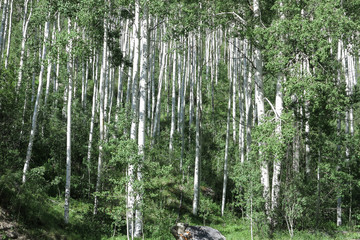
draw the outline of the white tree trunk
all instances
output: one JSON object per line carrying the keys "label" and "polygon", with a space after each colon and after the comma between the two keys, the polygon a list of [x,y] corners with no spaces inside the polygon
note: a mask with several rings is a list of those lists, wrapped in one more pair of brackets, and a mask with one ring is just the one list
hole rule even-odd
{"label": "white tree trunk", "polygon": [[251,139],[252,119],[252,76],[250,68],[248,68],[247,63],[247,59],[251,53],[250,48],[248,44],[248,42],[245,38],[244,43],[244,53],[245,55],[243,59],[244,78],[243,80],[244,90],[245,110],[246,110],[245,114],[246,120],[245,124],[246,128],[246,160],[249,160],[249,156],[251,149],[251,145],[252,137]]}
{"label": "white tree trunk", "polygon": [[191,46],[193,50],[192,53],[192,66],[190,78],[190,94],[189,99],[190,97],[189,108],[189,127],[190,129],[193,121],[194,103],[194,86],[196,83],[196,49],[196,43],[195,34],[190,34],[189,37],[191,39],[192,45],[193,46]]}
{"label": "white tree trunk", "polygon": [[[200,184],[201,162],[201,145],[200,141],[201,121],[201,80],[202,78],[200,72],[199,74],[197,83],[196,96],[197,96],[196,101],[196,135],[195,139],[196,143],[195,160],[194,175],[194,189],[193,206],[192,213],[195,215],[199,214],[198,213],[198,208],[200,196]],[[196,51],[197,47],[195,47],[195,53],[196,55]],[[201,61],[200,64],[202,64]]]}
{"label": "white tree trunk", "polygon": [[18,92],[21,86],[22,80],[23,70],[24,66],[25,46],[27,38],[27,32],[28,26],[32,12],[32,8],[31,6],[29,14],[27,17],[28,9],[28,4],[29,0],[25,0],[24,5],[24,12],[22,28],[22,38],[21,42],[20,59],[19,69],[17,87],[16,85],[17,92]]}
{"label": "white tree trunk", "polygon": [[[49,57],[47,61],[47,73],[46,82],[45,95],[44,106],[48,105],[47,104],[48,97],[49,93],[50,84],[51,80],[51,75],[52,69],[51,58]],[[54,33],[52,33],[52,42],[54,41],[54,37],[55,37]],[[50,14],[48,14],[48,18],[50,18]]]}
{"label": "white tree trunk", "polygon": [[[59,84],[60,68],[60,47],[58,47],[57,50],[56,68],[56,69],[54,81],[54,92],[57,93],[58,91]],[[57,32],[60,33],[61,31],[60,17],[60,13],[58,13],[57,16]],[[57,107],[57,103],[58,101],[56,97],[55,102],[55,107]]]}
{"label": "white tree trunk", "polygon": [[[68,55],[67,65],[68,81],[68,96],[67,101],[68,99],[67,106],[67,129],[66,152],[66,176],[65,195],[64,214],[64,218],[66,225],[69,221],[69,212],[70,190],[71,167],[71,115],[72,93],[72,87],[73,83],[72,76],[72,67],[73,69],[72,60],[72,41],[71,36],[69,40],[66,50],[66,51]],[[70,36],[71,24],[71,20],[72,19],[68,18],[68,35]],[[47,25],[47,29],[49,28]]]}
{"label": "white tree trunk", "polygon": [[91,118],[89,135],[88,147],[87,158],[88,178],[89,192],[90,195],[91,179],[91,154],[93,138],[93,133],[95,116],[96,104],[98,87],[97,89],[98,66],[98,55],[97,53],[95,57],[94,55],[93,65],[94,63],[93,71],[94,69],[95,71],[95,77],[94,75],[94,71],[93,72],[93,82],[94,80],[93,95],[92,103]]}
{"label": "white tree trunk", "polygon": [[8,65],[8,63],[10,51],[11,38],[12,28],[12,22],[13,6],[13,2],[15,1],[11,0],[10,7],[9,23],[8,34],[7,45],[6,50],[5,67],[6,69]]}
{"label": "white tree trunk", "polygon": [[[140,30],[141,34],[140,36],[141,40],[140,47],[140,70],[139,93],[139,113],[138,136],[138,148],[139,154],[142,159],[138,166],[137,175],[137,179],[141,186],[142,178],[142,163],[144,159],[145,154],[144,150],[145,144],[146,120],[146,112],[147,90],[147,84],[149,73],[149,69],[148,62],[149,64],[148,51],[148,22],[148,17],[145,13],[141,22]],[[135,228],[134,237],[141,237],[142,235],[143,224],[142,223],[142,201],[143,197],[141,188],[137,192],[136,202],[135,223]]]}
{"label": "white tree trunk", "polygon": [[[264,114],[264,101],[263,90],[262,67],[262,56],[259,48],[256,45],[254,51],[255,72],[254,76],[255,82],[255,98],[257,110],[258,125],[261,125],[263,120]],[[261,182],[264,188],[263,191],[263,196],[265,200],[265,208],[267,216],[269,216],[270,204],[270,192],[269,175],[269,171],[267,162],[263,159],[261,166]],[[260,21],[260,15],[259,0],[253,0],[254,16],[256,21]],[[259,153],[260,159],[262,155],[261,149]],[[259,143],[260,145],[263,143]]]}
{"label": "white tree trunk", "polygon": [[[104,18],[104,28],[103,45],[102,62],[100,75],[99,92],[100,103],[99,120],[99,151],[97,171],[97,179],[95,192],[97,193],[100,191],[102,172],[103,150],[103,144],[105,140],[105,86],[107,66],[107,56],[108,58],[107,49],[108,32],[107,15]],[[97,194],[95,195],[94,206],[94,214],[97,214],[98,200]]]}
{"label": "white tree trunk", "polygon": [[233,84],[233,82],[230,78],[229,91],[228,105],[227,116],[226,135],[225,150],[224,165],[223,184],[222,195],[221,214],[223,217],[224,213],[225,207],[226,195],[227,180],[228,164],[228,156],[230,128],[230,114],[231,108],[232,94],[233,94],[232,90]]}
{"label": "white tree trunk", "polygon": [[[124,63],[123,63],[119,66],[118,75],[118,86],[117,93],[116,108],[115,119],[115,123],[118,123],[118,116],[120,108],[120,104],[122,103],[123,99],[123,77]],[[129,20],[127,19],[125,23],[125,30],[122,42],[121,41],[122,46],[122,50],[123,56],[126,56],[126,51],[128,43],[129,25]]]}
{"label": "white tree trunk", "polygon": [[[279,140],[277,141],[282,141],[282,135],[281,118],[283,106],[283,94],[282,85],[284,81],[285,77],[281,72],[278,76],[278,79],[276,89],[275,112],[276,110],[275,117],[277,124],[275,130],[275,132]],[[281,160],[278,154],[275,154],[275,157],[273,165],[272,191],[271,198],[272,196],[271,202],[271,206],[272,212],[276,211],[279,202],[280,182]],[[276,222],[274,222],[275,226]]]}
{"label": "white tree trunk", "polygon": [[8,9],[8,0],[4,0],[4,4],[2,14],[0,29],[0,62],[1,60],[3,48],[3,44],[5,36],[6,27],[5,24],[7,20],[6,18]]}
{"label": "white tree trunk", "polygon": [[164,42],[163,45],[163,50],[161,64],[159,76],[158,90],[157,94],[156,107],[154,119],[153,132],[153,138],[154,138],[158,131],[158,126],[160,121],[161,103],[161,94],[163,82],[167,59],[167,42]]}
{"label": "white tree trunk", "polygon": [[[133,26],[133,41],[132,45],[134,48],[133,56],[132,79],[132,93],[131,110],[132,120],[130,132],[130,139],[136,142],[137,124],[138,107],[137,100],[137,79],[138,75],[139,53],[140,38],[139,33],[140,27],[139,29],[140,0],[135,0],[135,20]],[[134,189],[135,173],[135,167],[133,163],[129,163],[127,171],[128,180],[127,189],[127,221],[128,225],[127,228],[128,237],[134,238],[134,225],[135,221],[134,217],[135,211],[135,193]]]}
{"label": "white tree trunk", "polygon": [[[185,111],[185,105],[186,85],[186,78],[187,72],[186,65],[187,67],[186,60],[186,53],[184,50],[183,63],[183,73],[181,85],[180,90],[180,102],[181,100],[179,119],[179,124],[181,139],[181,147],[180,166],[180,171],[184,172],[183,171],[183,163],[185,147],[184,131]],[[186,45],[186,41],[184,38],[184,45]]]}
{"label": "white tree trunk", "polygon": [[[176,67],[177,63],[176,59],[177,55],[176,50],[174,50],[173,55],[173,64],[172,83],[172,99],[171,118],[171,126],[170,133],[169,150],[171,154],[173,150],[173,136],[175,131],[176,119],[176,77]],[[174,42],[174,49],[176,49],[176,45]]]}
{"label": "white tree trunk", "polygon": [[[128,76],[127,87],[125,105],[128,108],[132,107],[131,106],[131,98],[130,93],[131,95],[132,81],[132,68],[129,68],[128,71]],[[130,58],[133,61],[137,59],[134,59],[134,49],[135,51],[134,45],[136,41],[133,38],[137,35],[133,35],[137,33],[135,33],[134,28],[135,27],[134,25],[131,34],[130,32],[128,37],[129,39],[129,45],[128,50],[129,60]]]}
{"label": "white tree trunk", "polygon": [[[282,86],[285,81],[285,75],[280,72],[278,76],[276,88],[275,111],[275,118],[276,122],[275,133],[278,137],[278,141],[281,142],[282,140],[282,132],[281,119],[283,107],[283,90]],[[271,201],[271,205],[272,215],[276,210],[279,204],[280,182],[281,162],[282,160],[279,155],[281,153],[275,153],[275,158],[273,164],[273,173],[272,184]],[[280,19],[283,20],[286,18],[281,10],[280,15]],[[277,220],[273,219],[272,225],[275,226]],[[283,5],[280,0],[280,9]],[[282,37],[280,41],[283,41]],[[281,51],[279,55],[282,55]]]}
{"label": "white tree trunk", "polygon": [[237,60],[236,55],[237,49],[236,38],[234,38],[233,40],[233,44],[232,59],[233,57],[232,64],[232,70],[231,77],[233,82],[232,85],[232,92],[232,118],[233,136],[232,135],[234,144],[236,144],[236,133],[237,129],[236,118],[236,93],[237,75],[236,62]]}
{"label": "white tree trunk", "polygon": [[36,131],[37,120],[41,97],[42,94],[43,76],[45,65],[44,67],[44,62],[46,55],[46,44],[48,39],[49,31],[49,24],[48,20],[45,24],[44,37],[42,52],[41,67],[39,75],[38,86],[38,90],[35,103],[33,115],[32,120],[32,127],[31,129],[29,142],[27,150],[26,158],[23,170],[22,182],[25,183],[26,181],[26,175],[29,168],[30,161],[32,153],[32,149]]}

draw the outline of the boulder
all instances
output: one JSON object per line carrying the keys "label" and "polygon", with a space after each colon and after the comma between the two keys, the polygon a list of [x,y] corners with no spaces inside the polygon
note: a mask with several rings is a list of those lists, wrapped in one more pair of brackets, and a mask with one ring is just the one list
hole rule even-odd
{"label": "boulder", "polygon": [[217,230],[210,227],[204,226],[189,226],[188,224],[182,223],[178,223],[173,227],[171,228],[171,232],[175,238],[177,240],[226,240],[226,238]]}

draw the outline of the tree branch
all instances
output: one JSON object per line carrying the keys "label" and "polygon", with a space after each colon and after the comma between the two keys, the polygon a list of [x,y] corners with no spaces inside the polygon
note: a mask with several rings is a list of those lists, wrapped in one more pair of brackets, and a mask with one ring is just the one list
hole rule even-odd
{"label": "tree branch", "polygon": [[246,25],[247,24],[245,20],[236,13],[234,12],[221,12],[223,13],[219,13],[215,15],[221,15],[230,14],[234,16],[239,20],[240,20],[240,22],[244,25]]}

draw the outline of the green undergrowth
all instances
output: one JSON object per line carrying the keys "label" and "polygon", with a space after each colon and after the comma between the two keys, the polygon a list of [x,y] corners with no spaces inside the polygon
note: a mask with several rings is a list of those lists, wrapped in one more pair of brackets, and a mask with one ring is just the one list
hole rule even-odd
{"label": "green undergrowth", "polygon": [[50,197],[44,193],[42,189],[40,189],[40,185],[34,184],[30,180],[24,185],[20,185],[11,179],[3,175],[0,179],[0,207],[9,214],[9,218],[13,221],[17,222],[20,231],[26,234],[29,239],[101,239],[101,228],[95,228],[96,219],[91,219],[92,215],[91,210],[92,204],[71,199],[70,221],[68,225],[64,223],[64,202],[63,198]]}
{"label": "green undergrowth", "polygon": [[[49,197],[39,183],[35,184],[30,181],[23,186],[18,184],[11,178],[3,175],[0,179],[0,207],[8,212],[13,220],[18,222],[19,228],[31,239],[91,239],[114,240],[127,240],[124,230],[116,231],[111,219],[100,211],[98,215],[94,217],[93,212],[93,203],[78,199],[71,199],[70,206],[70,224],[64,224],[64,201],[63,197]],[[250,223],[249,219],[236,216],[228,209],[224,217],[220,217],[220,203],[209,196],[202,195],[200,200],[199,217],[194,217],[191,212],[191,187],[186,185],[183,191],[183,204],[179,221],[194,225],[204,225],[212,227],[218,230],[229,240],[251,239]],[[169,240],[173,239],[169,229],[176,223],[178,215],[179,186],[173,185],[168,192],[164,191],[158,196],[148,197],[147,206],[144,210],[144,220],[145,234],[144,239],[150,239]],[[360,239],[359,229],[344,228],[340,229],[335,227],[318,231],[304,230],[295,232],[292,238],[286,230],[274,231],[273,239],[295,239],[321,240],[336,239]],[[269,239],[264,227],[253,225],[253,239],[257,240],[264,239]],[[171,184],[170,181],[163,184]]]}

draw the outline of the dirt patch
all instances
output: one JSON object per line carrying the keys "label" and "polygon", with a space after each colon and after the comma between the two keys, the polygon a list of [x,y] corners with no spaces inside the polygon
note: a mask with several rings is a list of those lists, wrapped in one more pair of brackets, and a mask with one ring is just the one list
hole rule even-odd
{"label": "dirt patch", "polygon": [[6,211],[0,207],[0,239],[16,239],[21,240],[30,239],[21,229],[16,221],[14,221]]}

